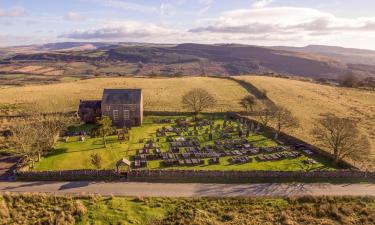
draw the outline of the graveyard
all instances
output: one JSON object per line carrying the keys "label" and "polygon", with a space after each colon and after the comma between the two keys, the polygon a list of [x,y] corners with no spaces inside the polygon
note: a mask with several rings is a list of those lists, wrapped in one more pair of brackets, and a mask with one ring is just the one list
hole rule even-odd
{"label": "graveyard", "polygon": [[222,114],[203,114],[196,118],[191,116],[146,116],[142,126],[125,129],[118,129],[111,135],[106,138],[108,144],[105,148],[101,137],[95,137],[90,134],[95,125],[78,125],[58,141],[53,151],[44,157],[35,165],[34,170],[40,171],[53,170],[93,169],[90,156],[94,153],[101,156],[101,169],[116,169],[116,162],[124,157],[131,161],[133,169],[167,169],[190,170],[232,170],[236,171],[253,170],[278,171],[298,171],[331,170],[335,169],[327,159],[311,151],[303,146],[289,146],[281,145],[272,139],[255,123],[248,123],[226,119]]}

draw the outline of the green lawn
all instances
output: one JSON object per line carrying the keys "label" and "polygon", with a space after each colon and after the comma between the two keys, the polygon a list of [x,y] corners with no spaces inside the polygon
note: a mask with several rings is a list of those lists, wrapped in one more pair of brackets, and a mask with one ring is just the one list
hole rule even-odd
{"label": "green lawn", "polygon": [[[88,169],[93,169],[91,162],[90,154],[97,153],[102,157],[102,168],[107,169],[114,169],[117,161],[124,157],[132,159],[139,149],[143,148],[145,141],[149,139],[157,140],[156,145],[161,148],[162,152],[168,151],[169,145],[165,137],[157,138],[156,131],[158,128],[171,126],[171,124],[154,124],[153,120],[157,118],[166,118],[162,117],[149,116],[145,118],[143,126],[132,128],[130,134],[130,141],[121,143],[117,140],[117,136],[113,136],[107,137],[108,146],[105,149],[101,138],[89,138],[84,142],[79,142],[77,137],[70,138],[67,143],[59,141],[51,153],[42,158],[41,162],[37,163],[34,169],[39,171],[48,170]],[[206,164],[197,166],[180,166],[164,168],[160,165],[161,160],[148,161],[148,168],[153,169],[172,169],[195,170],[260,170],[289,171],[296,171],[301,170],[308,171],[316,169],[332,169],[329,162],[320,157],[313,158],[320,163],[314,164],[307,164],[303,162],[308,158],[303,156],[293,159],[279,160],[281,161],[257,162],[252,155],[253,160],[249,163],[233,165],[229,163],[229,157],[221,157],[219,165],[208,165],[208,159],[204,160]],[[247,138],[254,145],[259,147],[276,146],[277,144],[272,140],[267,138],[261,134],[251,135]],[[213,145],[213,141],[209,141],[207,136],[202,129],[196,137],[200,141],[202,146],[209,144]],[[89,125],[84,125],[75,130],[89,130],[93,127]],[[223,119],[217,118],[214,123],[223,124]],[[219,134],[214,134],[214,140],[218,138]],[[175,119],[178,117],[167,117]],[[170,136],[175,134],[167,133]],[[185,137],[188,132],[184,132]],[[235,138],[235,133],[232,137]]]}
{"label": "green lawn", "polygon": [[176,206],[167,199],[156,198],[152,199],[147,199],[147,204],[143,199],[129,198],[110,197],[108,198],[100,198],[95,201],[91,199],[84,200],[83,203],[87,206],[88,212],[85,216],[81,217],[77,224],[79,225],[94,224],[152,224],[153,221],[165,218],[169,212],[173,211]]}

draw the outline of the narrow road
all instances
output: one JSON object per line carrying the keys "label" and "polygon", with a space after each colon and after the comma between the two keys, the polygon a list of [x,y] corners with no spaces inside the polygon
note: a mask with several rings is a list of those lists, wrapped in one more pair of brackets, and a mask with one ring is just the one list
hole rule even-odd
{"label": "narrow road", "polygon": [[334,196],[342,195],[375,196],[375,184],[304,184],[300,183],[276,184],[209,184],[187,183],[182,184],[170,183],[146,183],[124,182],[0,182],[0,192],[13,192],[22,193],[26,192],[33,193],[79,194],[93,194],[123,196],[146,196],[151,197],[155,196],[172,197],[216,197],[257,196],[288,196],[311,195],[330,195]]}

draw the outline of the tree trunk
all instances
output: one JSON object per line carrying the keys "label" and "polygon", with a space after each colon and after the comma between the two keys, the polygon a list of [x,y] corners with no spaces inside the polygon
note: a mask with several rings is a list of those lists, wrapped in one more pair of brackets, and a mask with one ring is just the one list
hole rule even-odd
{"label": "tree trunk", "polygon": [[37,157],[38,155],[38,161],[39,163],[41,159],[41,155],[39,151]]}
{"label": "tree trunk", "polygon": [[337,166],[340,160],[338,156],[335,156],[335,158],[333,162],[333,165],[336,166]]}
{"label": "tree trunk", "polygon": [[103,143],[105,148],[107,148],[107,146],[105,136],[103,136]]}

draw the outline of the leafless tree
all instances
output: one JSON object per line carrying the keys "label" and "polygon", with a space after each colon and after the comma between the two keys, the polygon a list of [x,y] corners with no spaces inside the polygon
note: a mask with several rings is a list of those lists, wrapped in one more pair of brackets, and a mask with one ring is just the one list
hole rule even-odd
{"label": "leafless tree", "polygon": [[256,104],[256,98],[254,96],[250,95],[249,95],[247,96],[246,96],[239,101],[241,102],[239,102],[242,107],[245,108],[246,112],[249,112],[249,108],[252,113],[253,111],[253,109]]}
{"label": "leafless tree", "polygon": [[275,115],[275,111],[269,107],[266,107],[265,109],[260,112],[259,112],[258,116],[259,120],[263,127],[267,127],[271,121],[274,117]]}
{"label": "leafless tree", "polygon": [[37,137],[35,141],[35,150],[37,153],[38,162],[40,159],[42,154],[51,150],[57,141],[59,137],[61,132],[74,122],[74,118],[70,116],[67,116],[59,114],[55,114],[53,115],[49,115],[45,116],[41,115],[34,117],[32,124],[35,133]]}
{"label": "leafless tree", "polygon": [[312,135],[314,136],[315,140],[323,146],[331,150],[335,158],[334,163],[336,166],[340,160],[347,158],[356,159],[365,156],[369,154],[369,142],[366,136],[361,135],[357,127],[357,123],[351,119],[347,118],[340,118],[336,116],[332,115],[325,115],[318,119],[312,131]]}
{"label": "leafless tree", "polygon": [[276,131],[275,135],[275,139],[277,139],[279,136],[281,131],[286,128],[298,127],[299,126],[299,122],[297,118],[291,113],[291,111],[284,107],[280,106],[276,106],[274,109],[274,115],[272,121],[272,122],[274,125]]}
{"label": "leafless tree", "polygon": [[193,89],[187,93],[182,97],[182,104],[188,109],[194,112],[195,115],[197,115],[206,109],[212,107],[216,104],[216,100],[210,93],[203,89],[196,88],[194,89]]}
{"label": "leafless tree", "polygon": [[36,152],[34,151],[35,141],[37,138],[34,127],[29,122],[25,120],[21,120],[11,126],[12,135],[7,138],[7,145],[11,153],[20,157],[24,159],[22,160],[27,163],[31,163],[32,168],[34,165]]}
{"label": "leafless tree", "polygon": [[35,162],[40,160],[42,154],[51,150],[58,139],[60,132],[68,126],[74,119],[60,114],[52,115],[44,115],[40,114],[32,117],[27,117],[21,120],[14,122],[10,128],[12,134],[6,140],[9,150],[13,153],[23,158],[25,163],[31,163],[32,168]]}

